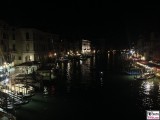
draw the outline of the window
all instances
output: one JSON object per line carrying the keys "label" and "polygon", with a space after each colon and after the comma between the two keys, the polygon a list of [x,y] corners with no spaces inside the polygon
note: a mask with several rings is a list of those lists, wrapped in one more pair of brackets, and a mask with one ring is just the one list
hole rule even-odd
{"label": "window", "polygon": [[12,31],[15,31],[15,28],[12,28]]}
{"label": "window", "polygon": [[20,55],[18,59],[21,60],[21,56]]}
{"label": "window", "polygon": [[26,37],[27,41],[29,38],[29,34],[30,33],[26,32]]}
{"label": "window", "polygon": [[1,42],[2,46],[4,43],[4,41],[2,39]]}
{"label": "window", "polygon": [[7,46],[5,44],[4,46],[4,52],[8,51],[7,50]]}
{"label": "window", "polygon": [[3,39],[6,39],[7,37],[6,33],[3,33]]}
{"label": "window", "polygon": [[16,51],[15,46],[15,44],[13,44],[12,47],[13,51]]}
{"label": "window", "polygon": [[36,36],[35,38],[35,33],[33,31],[33,40],[35,40]]}
{"label": "window", "polygon": [[13,40],[15,40],[15,34],[12,35]]}
{"label": "window", "polygon": [[13,60],[15,60],[15,56],[13,54],[12,59]]}
{"label": "window", "polygon": [[27,44],[26,47],[26,51],[29,51],[29,44]]}
{"label": "window", "polygon": [[6,27],[6,25],[3,25],[4,30]]}
{"label": "window", "polygon": [[33,46],[33,50],[36,50],[35,46],[36,47],[35,43],[34,42]]}

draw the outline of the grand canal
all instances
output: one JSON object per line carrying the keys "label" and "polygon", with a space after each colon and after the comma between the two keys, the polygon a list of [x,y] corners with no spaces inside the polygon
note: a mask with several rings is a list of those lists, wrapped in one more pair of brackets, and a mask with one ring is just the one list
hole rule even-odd
{"label": "grand canal", "polygon": [[110,119],[115,120],[119,119],[128,120],[135,119],[146,120],[146,110],[160,110],[160,80],[157,78],[141,81],[134,80],[134,76],[126,75],[122,74],[121,71],[125,63],[121,54],[117,53],[103,53],[105,54],[100,54],[86,60],[73,61],[61,63],[59,63],[59,71],[57,72],[57,76],[53,84],[43,84],[48,88],[49,94],[46,96],[43,95],[43,91],[38,93],[32,97],[32,101],[28,104],[21,106],[16,112],[17,120],[29,120],[34,119],[41,120],[45,120],[54,119],[52,120],[67,119],[81,120],[92,119]]}

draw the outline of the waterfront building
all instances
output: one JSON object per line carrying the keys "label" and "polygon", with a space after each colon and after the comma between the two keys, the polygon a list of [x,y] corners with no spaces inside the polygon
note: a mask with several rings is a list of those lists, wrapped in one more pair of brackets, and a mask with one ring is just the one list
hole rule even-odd
{"label": "waterfront building", "polygon": [[47,59],[49,55],[49,52],[55,49],[56,42],[59,36],[56,34],[54,34],[47,32],[42,31],[35,28],[20,27],[10,26],[9,25],[9,24],[3,21],[0,21],[0,65],[3,66],[5,62],[6,64],[7,62],[7,66],[12,64],[13,65],[20,64],[24,62],[33,61],[42,61]]}
{"label": "waterfront building", "polygon": [[83,38],[82,43],[82,50],[81,48],[82,54],[86,55],[90,55],[91,53],[91,41],[87,40],[84,40]]}

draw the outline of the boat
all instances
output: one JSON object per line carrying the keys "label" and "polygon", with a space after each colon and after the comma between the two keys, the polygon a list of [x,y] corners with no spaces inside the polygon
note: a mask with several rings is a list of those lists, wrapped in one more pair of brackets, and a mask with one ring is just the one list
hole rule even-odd
{"label": "boat", "polygon": [[142,73],[141,69],[135,68],[130,68],[125,70],[124,69],[123,73],[129,75],[138,75],[142,74]]}
{"label": "boat", "polygon": [[146,80],[147,78],[145,76],[141,75],[139,76],[134,77],[134,79],[139,80]]}
{"label": "boat", "polygon": [[144,73],[144,74],[134,77],[136,80],[144,80],[151,79],[155,77],[155,74],[153,73]]}
{"label": "boat", "polygon": [[125,71],[122,73],[129,75],[139,75],[141,73],[137,71]]}
{"label": "boat", "polygon": [[156,75],[153,73],[146,73],[145,76],[147,79],[150,79],[155,77]]}

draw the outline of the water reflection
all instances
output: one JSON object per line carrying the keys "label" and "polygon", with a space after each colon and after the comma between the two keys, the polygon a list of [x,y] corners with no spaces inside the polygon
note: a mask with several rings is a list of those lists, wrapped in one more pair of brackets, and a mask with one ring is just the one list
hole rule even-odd
{"label": "water reflection", "polygon": [[[107,73],[106,71],[110,71],[109,72],[114,69],[118,70],[116,69],[119,67],[115,68],[115,62],[117,58],[115,53],[109,52],[111,53],[107,53],[109,55],[106,55],[106,53],[99,54],[101,55],[96,55],[90,58],[88,58],[85,60],[76,60],[65,62],[60,63],[56,64],[56,66],[59,70],[59,72],[57,78],[57,84],[56,84],[59,91],[65,93],[76,93],[76,91],[85,91],[93,89],[98,89],[104,87],[105,80],[106,78],[104,77],[108,74]],[[118,63],[120,62],[119,60]]]}
{"label": "water reflection", "polygon": [[102,88],[103,85],[103,78],[101,77],[100,80],[100,84]]}
{"label": "water reflection", "polygon": [[158,102],[157,106],[159,107],[160,110],[160,81],[158,84],[158,88],[157,99],[157,104]]}
{"label": "water reflection", "polygon": [[154,110],[158,109],[157,98],[157,90],[158,92],[157,85],[158,87],[157,81],[153,80],[150,80],[146,81],[142,81],[139,88],[137,89],[139,93],[137,97],[137,101],[138,99],[137,103],[139,108],[140,109],[144,112],[146,110],[151,110],[155,109]]}
{"label": "water reflection", "polygon": [[71,62],[67,63],[66,74],[67,78],[66,82],[67,80],[67,87],[66,85],[67,89],[67,93],[69,93],[71,90],[71,63],[69,63]]}
{"label": "water reflection", "polygon": [[107,60],[109,65],[110,55],[110,54],[109,52],[107,58],[109,59]]}
{"label": "water reflection", "polygon": [[[103,67],[98,65],[104,65],[100,62],[99,64],[99,58],[97,62],[95,61],[97,60],[95,56],[92,57],[85,60],[80,60],[70,61],[62,63],[59,63],[59,67],[60,69],[58,74],[59,74],[57,78],[57,87],[61,93],[75,93],[75,94],[79,92],[80,91],[86,92],[91,91],[92,88],[96,88],[95,89],[99,87],[99,88],[103,86],[104,84],[104,72],[105,66]],[[103,61],[106,62],[108,61]]]}
{"label": "water reflection", "polygon": [[71,83],[71,63],[67,63],[66,75],[67,77],[67,83]]}
{"label": "water reflection", "polygon": [[91,76],[91,59],[87,59],[87,60],[82,62],[84,63],[81,65],[81,78],[82,76],[81,81],[80,83],[84,90],[87,90],[89,87],[91,83],[91,79],[92,81]]}
{"label": "water reflection", "polygon": [[46,95],[48,95],[48,90],[47,86],[44,86],[43,94]]}
{"label": "water reflection", "polygon": [[[150,109],[154,109],[156,110],[160,108],[160,83],[159,79],[148,80],[140,81],[133,81],[133,77],[126,77],[126,75],[121,75],[117,72],[120,72],[121,68],[124,64],[123,61],[121,64],[122,58],[123,57],[121,57],[115,53],[105,53],[103,57],[101,57],[102,55],[98,56],[94,56],[94,57],[83,60],[70,61],[59,64],[59,66],[61,69],[57,82],[59,83],[57,88],[59,89],[61,93],[70,93],[76,95],[82,94],[85,93],[96,93],[100,94],[100,92],[107,96],[106,92],[110,92],[110,96],[108,97],[114,98],[120,95],[124,96],[124,102],[126,97],[127,98],[131,97],[133,100],[132,99],[132,104],[136,106],[140,111],[144,111]],[[128,91],[131,90],[133,94],[127,95],[129,94],[125,91]],[[102,90],[107,88],[108,91],[104,91],[102,92]],[[129,80],[124,81],[126,80],[125,79],[131,79]],[[130,103],[128,106],[132,106]],[[112,102],[113,100],[109,101]],[[111,94],[114,93],[116,94]]]}
{"label": "water reflection", "polygon": [[143,81],[141,85],[141,88],[139,88],[143,91],[141,92],[147,95],[150,95],[150,91],[152,90],[154,86],[153,81],[149,82],[150,81]]}
{"label": "water reflection", "polygon": [[148,97],[144,97],[142,100],[142,105],[144,109],[149,110],[153,108],[153,103],[154,105],[152,98]]}

